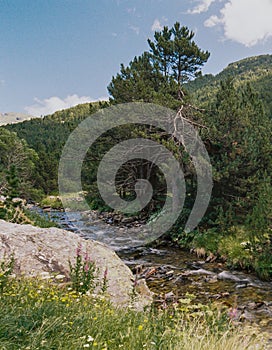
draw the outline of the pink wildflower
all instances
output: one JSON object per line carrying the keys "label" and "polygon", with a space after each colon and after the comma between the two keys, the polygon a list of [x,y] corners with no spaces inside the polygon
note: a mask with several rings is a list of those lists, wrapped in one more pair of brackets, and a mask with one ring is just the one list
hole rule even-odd
{"label": "pink wildflower", "polygon": [[234,307],[230,309],[228,313],[229,316],[232,320],[237,318],[238,314],[238,309]]}
{"label": "pink wildflower", "polygon": [[79,243],[76,250],[76,255],[77,257],[81,256],[82,246],[82,245],[83,244]]}
{"label": "pink wildflower", "polygon": [[89,265],[86,261],[84,268],[84,271],[87,272],[89,271]]}

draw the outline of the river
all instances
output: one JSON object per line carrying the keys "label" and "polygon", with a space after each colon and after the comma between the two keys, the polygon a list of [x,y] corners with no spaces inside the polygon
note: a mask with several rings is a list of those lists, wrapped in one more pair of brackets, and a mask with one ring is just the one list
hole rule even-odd
{"label": "river", "polygon": [[64,212],[52,211],[45,213],[39,208],[34,209],[40,213],[55,221],[63,228],[74,231],[86,239],[94,239],[102,241],[111,247],[139,278],[145,278],[148,286],[155,294],[157,302],[169,301],[186,297],[186,293],[195,295],[195,301],[206,304],[214,302],[236,310],[236,318],[240,321],[247,321],[259,325],[261,329],[272,334],[272,282],[265,282],[258,279],[254,274],[250,274],[240,271],[229,270],[222,262],[207,262],[179,248],[168,242],[163,242],[155,246],[131,248],[121,244],[116,238],[124,228],[113,226],[94,217],[90,221],[90,216],[82,215],[78,213],[69,213],[69,220]]}

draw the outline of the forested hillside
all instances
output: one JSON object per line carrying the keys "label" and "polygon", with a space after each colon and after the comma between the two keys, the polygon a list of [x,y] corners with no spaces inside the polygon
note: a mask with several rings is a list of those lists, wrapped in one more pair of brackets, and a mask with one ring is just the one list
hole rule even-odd
{"label": "forested hillside", "polygon": [[[39,159],[37,163],[37,175],[35,179],[35,186],[40,189],[46,194],[57,193],[57,172],[58,162],[62,148],[70,133],[80,122],[100,108],[108,107],[109,103],[98,103],[84,104],[61,111],[58,111],[52,115],[34,119],[13,125],[6,125],[7,130],[16,132],[18,136],[26,141],[28,145],[36,151],[39,155]],[[251,57],[231,64],[216,76],[206,75],[197,78],[193,81],[184,84],[184,86],[191,96],[196,106],[206,107],[215,101],[217,92],[220,88],[220,83],[230,77],[234,78],[234,86],[242,87],[246,83],[250,83],[265,107],[268,115],[272,116],[272,55],[263,55],[265,56]],[[126,82],[125,88],[126,96],[120,97],[123,80],[117,81],[121,77],[117,75],[108,87],[111,92],[115,83],[115,98],[110,102],[128,102],[131,100],[144,100],[140,96],[132,97],[132,91],[135,92],[135,76],[134,79],[134,89],[129,89]],[[165,94],[158,92],[156,97],[147,95],[152,93],[152,88],[144,85],[140,91],[143,95],[145,99],[165,105],[178,106],[179,102],[173,97],[173,93],[169,97],[165,103]],[[142,68],[139,63],[141,59],[135,58],[131,65],[135,71],[139,73]],[[147,76],[143,79],[149,79]],[[122,66],[121,69],[126,70]]]}
{"label": "forested hillside", "polygon": [[217,91],[219,90],[220,81],[224,80],[229,77],[233,78],[235,86],[238,87],[246,83],[250,83],[259,96],[263,103],[266,112],[272,117],[272,55],[263,55],[246,58],[240,61],[229,64],[222,72],[214,76],[209,74],[198,77],[193,81],[189,82],[186,86],[187,90],[192,93],[196,101],[206,106],[210,99],[214,99]]}
{"label": "forested hillside", "polygon": [[7,125],[6,128],[17,133],[18,137],[25,140],[29,146],[37,152],[39,156],[36,162],[36,174],[33,178],[35,188],[39,189],[45,194],[56,194],[58,190],[57,179],[58,164],[61,154],[62,149],[70,133],[76,128],[78,124],[88,116],[96,111],[100,108],[107,106],[107,102],[99,103],[88,103],[79,105],[71,108],[56,112],[52,115],[34,119],[17,124]]}
{"label": "forested hillside", "polygon": [[[186,196],[184,209],[175,225],[168,234],[183,247],[203,248],[206,253],[225,257],[232,266],[238,266],[248,270],[255,269],[264,279],[272,276],[271,224],[272,220],[272,186],[271,182],[272,164],[272,71],[271,67],[272,56],[268,55],[250,58],[231,64],[215,77],[211,75],[200,76],[202,67],[209,59],[209,52],[201,50],[193,40],[194,33],[176,22],[172,28],[165,27],[162,31],[155,33],[153,40],[148,40],[150,50],[135,58],[126,67],[122,63],[119,73],[113,77],[108,87],[110,98],[109,102],[82,105],[58,112],[46,117],[6,126],[5,129],[16,133],[15,137],[24,140],[24,145],[34,150],[38,156],[30,161],[35,165],[31,178],[33,188],[42,195],[58,193],[58,165],[62,149],[68,137],[81,121],[98,110],[115,104],[139,101],[150,102],[170,108],[176,112],[181,121],[186,120],[197,129],[209,154],[213,170],[213,188],[212,197],[206,213],[197,229],[192,232],[184,232],[184,226],[192,208],[197,191],[197,173],[191,158],[177,138],[166,135],[158,128],[151,128],[146,125],[137,125],[114,128],[100,137],[92,148],[87,152],[82,171],[83,188],[88,193],[86,197],[92,208],[104,210],[109,209],[100,197],[96,182],[96,174],[99,163],[106,151],[121,141],[137,137],[144,137],[162,144],[171,150],[183,169],[186,185]],[[116,180],[116,191],[127,200],[133,199],[135,183],[139,176],[149,180],[154,189],[154,194],[150,202],[140,215],[147,221],[162,209],[167,195],[165,180],[162,173],[157,172],[153,164],[136,159],[121,167]],[[8,182],[8,176],[2,168],[2,183]],[[19,165],[16,170],[19,178],[21,169]]]}

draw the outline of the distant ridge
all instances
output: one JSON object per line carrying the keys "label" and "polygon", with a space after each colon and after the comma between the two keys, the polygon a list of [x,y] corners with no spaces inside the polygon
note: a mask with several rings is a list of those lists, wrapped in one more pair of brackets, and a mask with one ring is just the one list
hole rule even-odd
{"label": "distant ridge", "polygon": [[45,119],[46,121],[50,120],[63,121],[61,122],[67,121],[76,117],[80,117],[84,116],[86,117],[91,114],[95,111],[102,107],[108,106],[108,101],[104,100],[106,101],[91,102],[75,105],[77,106],[70,107],[63,109],[58,110],[54,113],[42,116],[34,116],[27,114],[14,112],[2,113],[0,111],[0,126],[19,123],[33,119],[42,120],[40,119]]}
{"label": "distant ridge", "polygon": [[0,113],[0,126],[2,125],[13,124],[25,121],[25,120],[29,120],[33,118],[35,118],[34,117],[28,114],[12,112],[7,112],[9,113]]}

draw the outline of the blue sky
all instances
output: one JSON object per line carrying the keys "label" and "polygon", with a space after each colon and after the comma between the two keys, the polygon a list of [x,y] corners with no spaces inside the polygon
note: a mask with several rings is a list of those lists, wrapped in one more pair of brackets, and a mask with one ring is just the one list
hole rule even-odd
{"label": "blue sky", "polygon": [[107,86],[112,78],[119,70],[121,63],[127,64],[137,55],[148,49],[147,38],[152,38],[155,30],[159,30],[165,25],[171,26],[177,21],[196,32],[195,41],[203,49],[211,52],[211,57],[202,72],[216,74],[230,63],[245,57],[262,54],[272,54],[272,0],[98,0],[0,0],[0,112],[23,112],[35,115],[44,115],[80,103],[108,97]]}

